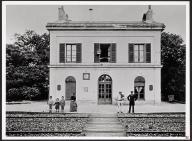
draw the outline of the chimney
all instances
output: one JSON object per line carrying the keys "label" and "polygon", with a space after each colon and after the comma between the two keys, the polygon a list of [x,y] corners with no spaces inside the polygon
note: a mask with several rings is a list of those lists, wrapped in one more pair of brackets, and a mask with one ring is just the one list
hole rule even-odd
{"label": "chimney", "polygon": [[153,21],[153,12],[151,8],[151,5],[148,5],[148,11],[147,12],[143,14],[143,22],[152,23]]}
{"label": "chimney", "polygon": [[58,9],[58,20],[60,21],[64,21],[62,20],[66,21],[69,21],[68,16],[65,12],[63,6],[60,6]]}

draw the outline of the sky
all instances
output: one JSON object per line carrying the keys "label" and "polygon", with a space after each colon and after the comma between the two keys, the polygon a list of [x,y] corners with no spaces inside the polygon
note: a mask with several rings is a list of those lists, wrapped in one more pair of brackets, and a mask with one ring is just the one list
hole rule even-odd
{"label": "sky", "polygon": [[[58,9],[59,5],[6,5],[6,43],[14,43],[14,34],[16,33],[23,34],[27,29],[34,30],[36,33],[41,34],[47,32],[45,25],[49,22],[55,22],[58,18]],[[73,21],[89,21],[87,20],[96,21],[141,21],[144,13],[147,11],[148,7],[147,5],[63,5],[65,11],[69,17]],[[166,27],[164,31],[180,35],[183,39],[185,44],[186,38],[186,5],[152,5],[152,9],[154,13],[153,18],[156,22],[164,23]],[[88,10],[92,7],[92,11]]]}

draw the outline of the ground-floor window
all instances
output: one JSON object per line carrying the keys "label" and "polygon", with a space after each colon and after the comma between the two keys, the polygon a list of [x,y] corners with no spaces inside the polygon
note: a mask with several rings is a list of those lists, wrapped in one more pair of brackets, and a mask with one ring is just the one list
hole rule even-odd
{"label": "ground-floor window", "polygon": [[139,76],[135,78],[134,83],[134,93],[137,94],[138,98],[138,100],[144,100],[145,98],[145,79],[141,76]]}
{"label": "ground-floor window", "polygon": [[101,104],[112,104],[112,80],[110,76],[106,74],[104,74],[100,76],[98,80],[98,103]]}
{"label": "ground-floor window", "polygon": [[66,93],[65,98],[66,100],[70,100],[71,98],[71,96],[75,96],[76,98],[76,81],[74,77],[70,76],[68,77],[67,77],[65,81],[66,89]]}

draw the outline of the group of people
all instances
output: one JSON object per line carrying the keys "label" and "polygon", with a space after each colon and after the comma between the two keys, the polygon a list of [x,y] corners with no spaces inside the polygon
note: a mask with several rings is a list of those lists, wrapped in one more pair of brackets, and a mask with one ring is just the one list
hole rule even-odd
{"label": "group of people", "polygon": [[[61,99],[60,101],[58,97],[55,101],[54,103],[54,99],[53,101],[52,96],[50,96],[48,101],[49,109],[49,113],[52,113],[53,109],[52,107],[55,106],[56,113],[60,113],[59,112],[61,106],[61,112],[64,113],[65,101],[64,96],[61,97]],[[77,105],[75,96],[73,96],[71,97],[70,106],[70,112],[76,112],[77,110]]]}
{"label": "group of people", "polygon": [[[128,99],[127,100],[129,101],[129,108],[128,113],[130,113],[132,108],[132,113],[134,113],[134,108],[135,102],[137,99],[137,95],[132,92],[134,91],[131,91],[131,95],[130,93],[126,98],[125,96],[121,91],[120,91],[116,99],[117,100],[117,104],[118,112],[122,113],[122,107],[124,100]],[[61,97],[61,99],[60,101],[58,97],[55,101],[54,103],[54,99],[53,101],[52,96],[50,96],[48,102],[49,108],[49,112],[52,113],[52,107],[55,106],[56,113],[60,113],[59,112],[61,106],[61,112],[64,112],[65,102],[64,96]],[[70,112],[75,112],[77,111],[77,107],[76,98],[75,96],[71,96],[70,107]]]}
{"label": "group of people", "polygon": [[131,108],[132,109],[132,113],[134,113],[134,108],[135,102],[137,99],[137,95],[133,93],[133,91],[130,92],[132,93],[128,95],[127,98],[126,98],[124,94],[120,91],[118,95],[116,100],[117,100],[118,113],[122,113],[122,109],[123,101],[127,99],[129,101],[129,108],[128,113],[130,113],[131,112]]}

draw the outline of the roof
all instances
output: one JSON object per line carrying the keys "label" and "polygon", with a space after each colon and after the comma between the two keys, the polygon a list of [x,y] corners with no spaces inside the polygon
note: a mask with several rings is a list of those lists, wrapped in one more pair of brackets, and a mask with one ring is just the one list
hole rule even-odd
{"label": "roof", "polygon": [[46,27],[48,30],[162,30],[160,31],[164,30],[165,26],[163,23],[154,22],[154,21],[150,23],[141,21],[104,21],[65,21],[59,20],[61,21],[58,21],[50,23],[47,24]]}

